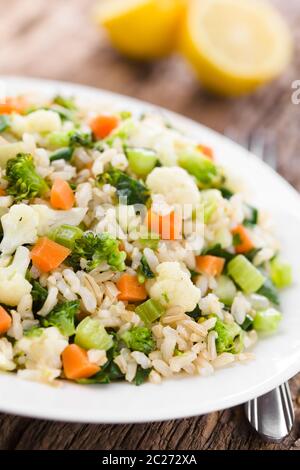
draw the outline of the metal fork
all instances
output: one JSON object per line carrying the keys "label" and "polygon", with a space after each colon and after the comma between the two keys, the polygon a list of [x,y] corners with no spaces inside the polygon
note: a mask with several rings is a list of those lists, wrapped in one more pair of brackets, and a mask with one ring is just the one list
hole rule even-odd
{"label": "metal fork", "polygon": [[[279,442],[283,440],[291,431],[295,420],[294,409],[288,382],[285,383],[266,394],[249,401],[244,406],[247,419],[252,426],[260,435],[264,439],[270,441]],[[276,171],[278,162],[277,153],[276,142],[273,135],[263,130],[252,134],[244,146]],[[233,131],[230,128],[225,134],[233,140],[237,140]]]}

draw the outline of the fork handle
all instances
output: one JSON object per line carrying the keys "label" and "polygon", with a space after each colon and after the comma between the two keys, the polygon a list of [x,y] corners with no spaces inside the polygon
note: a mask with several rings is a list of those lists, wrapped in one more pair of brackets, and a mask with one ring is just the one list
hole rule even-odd
{"label": "fork handle", "polygon": [[245,409],[248,420],[255,430],[265,439],[271,441],[279,442],[291,432],[295,418],[293,405],[288,381],[268,393],[250,401],[245,404]]}

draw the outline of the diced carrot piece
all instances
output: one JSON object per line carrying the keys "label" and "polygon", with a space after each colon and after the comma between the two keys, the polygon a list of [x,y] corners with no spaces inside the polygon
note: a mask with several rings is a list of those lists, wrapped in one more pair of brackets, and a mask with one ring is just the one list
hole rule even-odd
{"label": "diced carrot piece", "polygon": [[118,125],[119,124],[119,120],[116,116],[112,116],[100,115],[92,119],[90,123],[90,126],[95,137],[99,139],[103,139],[107,137]]}
{"label": "diced carrot piece", "polygon": [[33,265],[43,272],[47,272],[51,271],[55,269],[70,255],[71,251],[67,248],[45,237],[38,239],[36,244],[33,248],[31,252],[31,257]]}
{"label": "diced carrot piece", "polygon": [[0,306],[0,334],[3,334],[7,332],[11,326],[12,322],[11,316],[10,316],[2,306]]}
{"label": "diced carrot piece", "polygon": [[181,238],[182,221],[179,215],[173,211],[169,214],[165,215],[160,215],[154,212],[150,209],[147,214],[146,220],[146,224],[150,232],[158,233],[163,240],[176,240]]}
{"label": "diced carrot piece", "polygon": [[8,97],[4,102],[0,102],[0,114],[10,114],[14,112],[18,113],[22,113],[25,111],[26,107],[26,102],[24,98],[25,97]]}
{"label": "diced carrot piece", "polygon": [[212,160],[214,160],[214,153],[212,149],[213,148],[207,147],[209,146],[201,145],[201,144],[197,146],[197,147],[205,156]]}
{"label": "diced carrot piece", "polygon": [[88,378],[94,375],[100,371],[100,367],[90,362],[86,351],[75,344],[69,344],[64,350],[62,354],[62,359],[65,376],[69,379],[74,380]]}
{"label": "diced carrot piece", "polygon": [[232,234],[238,236],[240,241],[240,243],[235,244],[235,249],[236,253],[241,254],[246,253],[253,249],[254,245],[246,229],[243,225],[239,225],[232,230]]}
{"label": "diced carrot piece", "polygon": [[222,258],[209,255],[205,255],[203,256],[197,256],[196,258],[196,262],[197,270],[202,273],[206,274],[210,276],[219,276],[221,275],[224,268],[225,263],[225,259]]}
{"label": "diced carrot piece", "polygon": [[116,284],[119,291],[118,299],[123,301],[136,302],[145,300],[147,297],[147,293],[144,284],[139,284],[137,276],[133,275],[125,274],[122,275]]}
{"label": "diced carrot piece", "polygon": [[2,188],[0,188],[0,198],[2,196],[6,196],[6,190]]}
{"label": "diced carrot piece", "polygon": [[50,193],[50,202],[53,208],[58,209],[66,210],[70,210],[73,206],[75,202],[75,197],[73,192],[69,184],[65,181],[59,178],[55,179],[55,180]]}

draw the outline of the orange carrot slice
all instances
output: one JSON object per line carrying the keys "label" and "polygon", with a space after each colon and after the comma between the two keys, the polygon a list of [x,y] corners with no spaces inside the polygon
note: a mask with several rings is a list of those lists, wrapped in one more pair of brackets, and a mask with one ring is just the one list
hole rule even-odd
{"label": "orange carrot slice", "polygon": [[240,242],[235,245],[235,249],[236,253],[241,254],[246,253],[253,249],[254,245],[246,229],[243,225],[239,225],[232,230],[232,234],[238,236]]}
{"label": "orange carrot slice", "polygon": [[0,334],[3,334],[7,332],[11,326],[12,322],[11,316],[10,316],[2,306],[0,306]]}
{"label": "orange carrot slice", "polygon": [[71,252],[69,249],[45,237],[39,239],[35,246],[33,248],[31,252],[31,257],[33,265],[43,272],[47,272],[51,271],[55,269],[68,257]]}
{"label": "orange carrot slice", "polygon": [[62,354],[62,359],[65,376],[69,379],[74,380],[88,378],[96,374],[100,369],[100,367],[90,362],[86,351],[75,344],[69,344],[64,350]]}
{"label": "orange carrot slice", "polygon": [[210,276],[220,276],[224,268],[225,263],[225,259],[222,258],[209,255],[203,255],[205,256],[200,256],[196,257],[196,262],[197,270],[202,273],[206,274]]}
{"label": "orange carrot slice", "polygon": [[118,126],[119,122],[118,118],[116,116],[112,116],[101,115],[97,116],[90,122],[90,126],[95,137],[99,139],[103,139],[110,135],[111,132]]}
{"label": "orange carrot slice", "polygon": [[147,297],[147,293],[144,285],[139,283],[137,276],[133,275],[126,274],[122,275],[116,284],[119,291],[118,299],[123,301],[136,302],[145,300]]}
{"label": "orange carrot slice", "polygon": [[65,181],[59,178],[56,178],[51,189],[50,198],[50,202],[53,208],[58,209],[66,210],[70,210],[73,206],[75,201],[75,197],[73,192],[69,184]]}

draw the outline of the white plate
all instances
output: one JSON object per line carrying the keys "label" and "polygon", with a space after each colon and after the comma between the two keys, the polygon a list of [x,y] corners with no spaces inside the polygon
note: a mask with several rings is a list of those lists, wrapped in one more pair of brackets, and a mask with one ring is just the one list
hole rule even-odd
{"label": "white plate", "polygon": [[[284,318],[278,335],[261,340],[255,348],[256,360],[247,365],[237,365],[219,371],[213,376],[206,378],[195,377],[164,381],[161,385],[146,384],[138,387],[125,383],[97,386],[81,386],[65,382],[61,387],[53,387],[19,380],[14,374],[1,374],[0,379],[0,411],[34,417],[79,422],[112,423],[141,422],[180,418],[203,414],[233,406],[265,393],[297,373],[300,369],[300,304],[299,300],[300,270],[299,248],[300,238],[300,199],[297,192],[280,177],[258,159],[234,143],[209,129],[187,119],[159,108],[175,125],[185,129],[205,144],[211,145],[215,150],[219,161],[230,170],[241,177],[247,184],[252,200],[261,207],[267,208],[273,215],[278,235],[282,242],[284,256],[292,263],[294,274],[294,285],[282,295],[282,307]],[[151,109],[159,110],[150,105],[130,98],[91,88],[65,83],[9,77],[4,77],[0,82],[0,86],[5,85],[8,93],[31,91],[40,91],[44,93],[61,93],[78,95],[88,100],[99,100],[115,104],[118,108],[141,112]]]}

